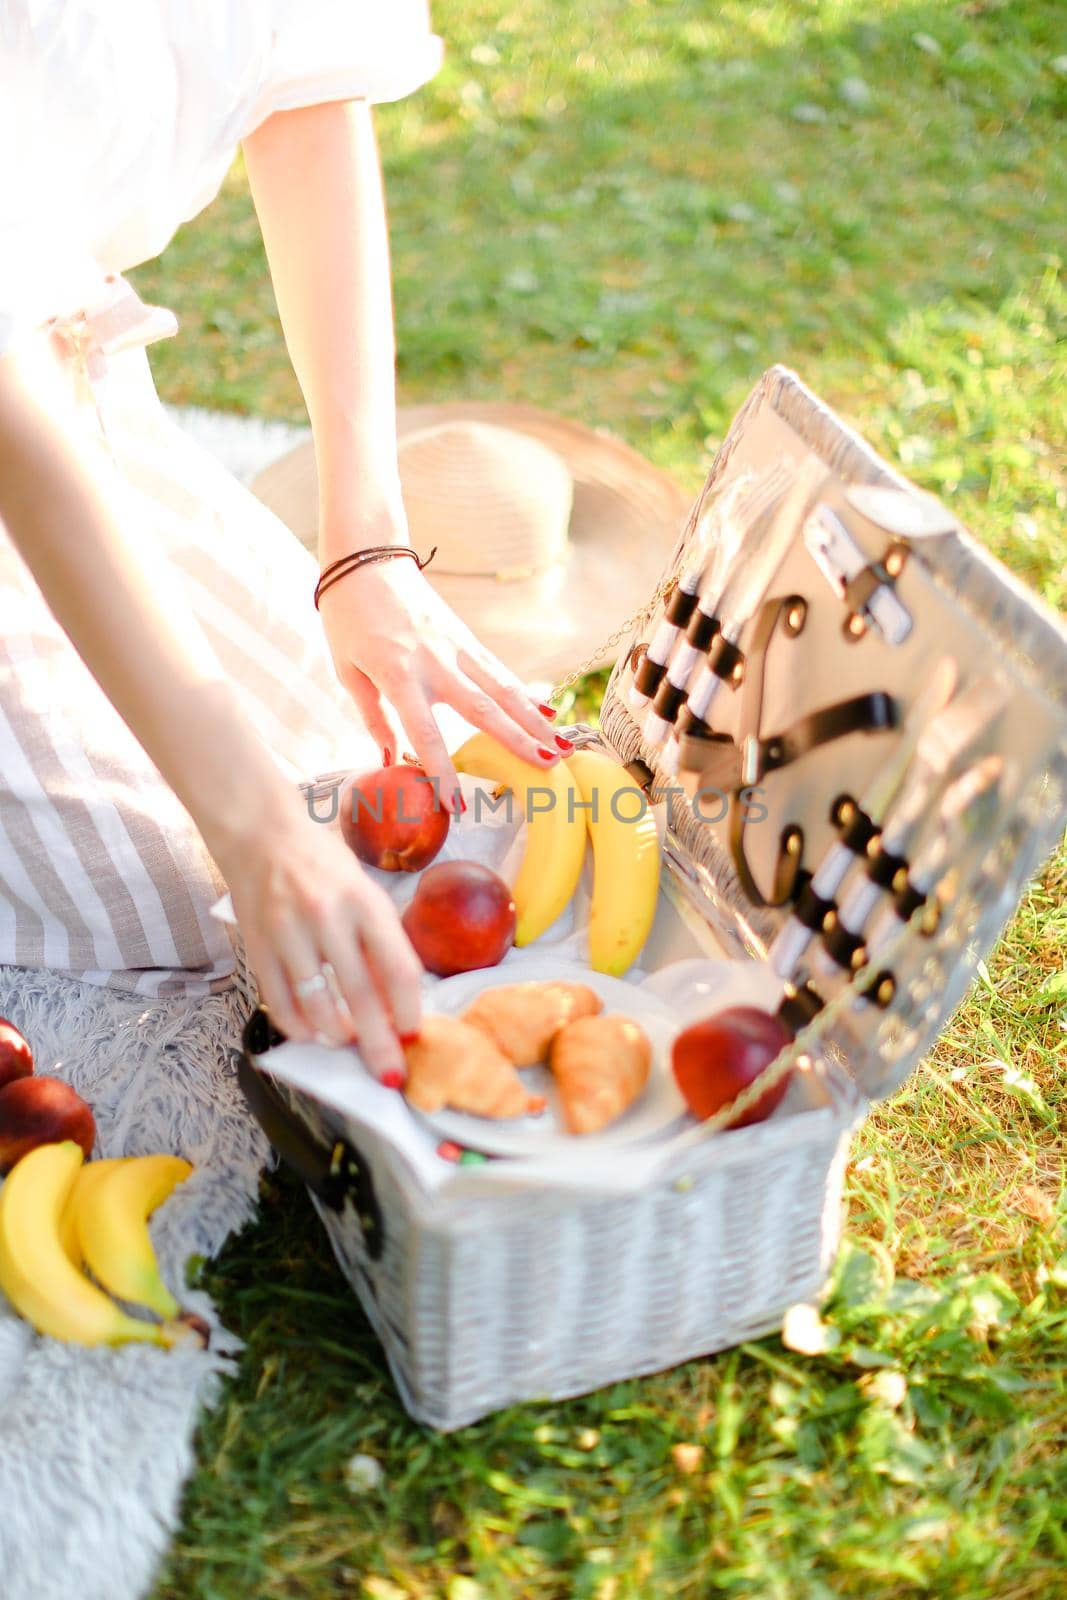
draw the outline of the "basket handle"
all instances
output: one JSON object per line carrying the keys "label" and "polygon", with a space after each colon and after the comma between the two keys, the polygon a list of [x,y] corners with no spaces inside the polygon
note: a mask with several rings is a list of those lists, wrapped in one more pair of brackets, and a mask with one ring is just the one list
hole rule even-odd
{"label": "basket handle", "polygon": [[340,1138],[331,1144],[317,1138],[293,1112],[269,1076],[255,1067],[252,1058],[285,1039],[260,1006],[251,1014],[243,1030],[237,1069],[239,1083],[250,1109],[281,1159],[330,1209],[340,1212],[350,1199],[362,1226],[367,1253],[373,1261],[381,1258],[385,1242],[385,1225],[368,1164],[357,1147]]}

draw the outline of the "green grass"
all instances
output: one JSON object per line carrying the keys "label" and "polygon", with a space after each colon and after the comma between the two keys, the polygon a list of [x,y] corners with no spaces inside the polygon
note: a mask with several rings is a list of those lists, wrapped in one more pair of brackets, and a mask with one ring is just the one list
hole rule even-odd
{"label": "green grass", "polygon": [[[1067,293],[1057,259],[1067,207],[1067,39],[1059,0],[917,4],[800,0],[790,4],[591,0],[584,7],[456,0],[435,9],[449,64],[417,98],[378,113],[391,207],[402,401],[477,396],[532,401],[616,430],[696,490],[729,420],[764,367],[782,359],[916,481],[947,497],[979,537],[1054,606],[1067,606],[1067,479],[1063,426]],[[848,1232],[821,1355],[805,1356],[773,1339],[572,1402],[516,1408],[445,1439],[409,1422],[301,1188],[283,1177],[266,1182],[262,1217],[203,1274],[229,1325],[249,1341],[237,1376],[200,1429],[199,1466],[157,1600],[320,1600],[346,1594],[380,1600],[645,1600],[646,1596],[811,1600],[832,1596],[1054,1597],[1067,1595],[1064,1336],[1067,1326],[1067,1211],[1063,1201],[1067,988],[1067,853],[1035,883],[982,981],[921,1070],[863,1126],[847,1173]],[[301,418],[300,398],[284,354],[248,197],[238,168],[215,206],[136,276],[140,289],[179,310],[185,336],[152,352],[162,392],[172,400]],[[382,1462],[383,1487],[355,1494],[343,1470],[355,1451]],[[600,679],[585,684],[576,711],[594,711]]]}

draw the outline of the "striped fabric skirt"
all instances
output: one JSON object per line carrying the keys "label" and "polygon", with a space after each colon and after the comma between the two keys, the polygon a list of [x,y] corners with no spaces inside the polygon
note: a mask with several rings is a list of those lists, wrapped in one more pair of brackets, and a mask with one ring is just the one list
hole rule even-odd
{"label": "striped fabric skirt", "polygon": [[[233,984],[234,948],[225,926],[207,914],[226,886],[187,812],[109,701],[52,614],[27,566],[0,524],[0,965],[51,969],[93,984],[113,986],[149,997],[208,995]],[[142,339],[107,355],[55,329],[39,339],[48,378],[75,392],[85,428],[110,483],[123,533],[147,561],[180,629],[200,629],[243,702],[249,721],[294,784],[322,773],[376,765],[378,750],[336,676],[312,596],[318,563],[277,518],[166,416],[155,393]]]}

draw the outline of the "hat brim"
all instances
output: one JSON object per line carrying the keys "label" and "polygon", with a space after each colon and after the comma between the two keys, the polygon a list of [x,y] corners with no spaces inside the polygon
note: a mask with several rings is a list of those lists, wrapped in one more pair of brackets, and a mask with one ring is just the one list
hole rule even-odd
{"label": "hat brim", "polygon": [[[488,648],[525,680],[554,681],[585,664],[589,670],[612,663],[617,652],[603,641],[650,597],[677,544],[691,500],[675,479],[617,438],[532,406],[499,402],[454,402],[401,407],[397,418],[399,438],[434,425],[464,420],[484,422],[525,433],[558,452],[575,482],[567,558],[552,570],[525,578],[453,575],[426,570],[426,578]],[[313,552],[316,548],[318,495],[314,448],[307,442],[261,471],[251,489]]]}

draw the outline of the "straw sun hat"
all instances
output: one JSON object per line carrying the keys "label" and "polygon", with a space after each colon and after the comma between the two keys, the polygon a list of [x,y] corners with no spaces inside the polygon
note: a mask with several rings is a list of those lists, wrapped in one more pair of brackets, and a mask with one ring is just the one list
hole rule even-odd
{"label": "straw sun hat", "polygon": [[[398,414],[400,474],[412,545],[422,555],[439,548],[425,576],[489,649],[526,681],[555,681],[581,664],[653,591],[679,539],[690,499],[669,475],[615,438],[531,406],[496,403],[452,403],[401,408]],[[311,443],[298,447],[259,474],[251,488],[314,551],[317,531],[317,480]],[[601,651],[593,665],[608,664],[615,652]]]}

